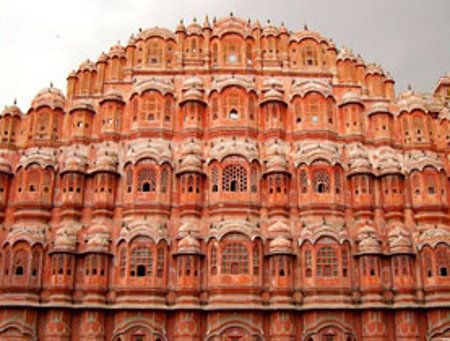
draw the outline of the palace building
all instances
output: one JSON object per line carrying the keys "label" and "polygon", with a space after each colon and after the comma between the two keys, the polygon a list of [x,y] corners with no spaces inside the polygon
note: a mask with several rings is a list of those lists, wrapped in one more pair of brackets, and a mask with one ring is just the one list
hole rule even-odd
{"label": "palace building", "polygon": [[360,56],[311,30],[289,31],[286,27],[243,20],[232,15],[223,19],[178,26],[174,32],[161,28],[142,29],[123,46],[118,43],[94,62],[87,60],[68,76],[66,94],[51,86],[38,93],[25,113],[15,105],[5,108],[0,116],[0,341],[391,341],[448,340],[450,336],[450,157],[450,74],[442,77],[431,94],[408,91],[395,96],[393,79],[379,65],[366,63]]}

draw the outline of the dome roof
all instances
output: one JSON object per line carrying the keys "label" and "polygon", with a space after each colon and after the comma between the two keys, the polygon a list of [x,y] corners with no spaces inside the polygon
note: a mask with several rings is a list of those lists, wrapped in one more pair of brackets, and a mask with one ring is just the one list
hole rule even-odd
{"label": "dome roof", "polygon": [[276,238],[270,241],[270,245],[269,248],[271,253],[292,253],[292,241],[283,236],[277,236]]}
{"label": "dome roof", "polygon": [[94,63],[88,59],[89,60],[87,60],[81,64],[80,63],[79,69],[82,71],[94,71],[96,70],[96,66],[95,63]]}
{"label": "dome roof", "polygon": [[92,226],[88,229],[87,236],[87,244],[86,248],[88,251],[92,251],[105,252],[109,251],[109,242],[110,236],[108,227],[101,223],[97,223]]}
{"label": "dome roof", "polygon": [[374,227],[367,225],[363,225],[359,230],[357,234],[359,242],[359,253],[381,253],[381,242],[378,238],[376,229]]}
{"label": "dome roof", "polygon": [[102,103],[106,101],[115,101],[123,103],[125,103],[124,101],[121,93],[120,90],[113,88],[111,88],[106,92],[104,96],[101,100],[100,103]]}
{"label": "dome roof", "polygon": [[32,109],[36,109],[43,106],[47,106],[53,109],[59,108],[60,109],[64,109],[65,103],[65,98],[62,92],[58,89],[53,87],[48,87],[50,88],[45,88],[38,92],[38,93],[34,98],[31,104]]}
{"label": "dome roof", "polygon": [[290,227],[286,222],[279,220],[274,221],[276,222],[271,223],[268,229],[269,236],[274,238],[278,236],[289,236],[290,234]]}
{"label": "dome roof", "polygon": [[283,96],[281,92],[273,88],[271,88],[271,89],[265,92],[263,96],[263,100],[261,104],[267,102],[271,101],[272,102],[283,102],[284,104]]}
{"label": "dome roof", "polygon": [[200,251],[200,245],[199,241],[188,233],[187,235],[186,235],[179,241],[178,246],[178,252],[181,253],[199,253]]}
{"label": "dome roof", "polygon": [[6,106],[2,112],[1,111],[0,117],[8,115],[12,116],[21,117],[22,113],[19,107],[18,107],[14,104],[15,105],[7,106]]}
{"label": "dome roof", "polygon": [[360,95],[354,92],[349,91],[351,92],[346,92],[344,96],[343,96],[340,104],[339,104],[340,106],[348,104],[356,103],[357,104],[363,105],[361,99]]}
{"label": "dome roof", "polygon": [[12,169],[10,161],[6,158],[4,156],[0,155],[0,173],[9,174],[11,174]]}
{"label": "dome roof", "polygon": [[198,35],[202,35],[202,28],[200,24],[198,24],[196,19],[195,17],[193,23],[189,24],[186,30],[188,35],[194,35],[192,34]]}
{"label": "dome roof", "polygon": [[82,100],[77,100],[73,102],[70,108],[69,112],[71,112],[77,110],[81,110],[90,111],[94,113],[95,113],[94,105],[93,105],[91,101],[84,99],[80,99]]}
{"label": "dome roof", "polygon": [[412,253],[412,241],[409,233],[405,230],[401,224],[393,226],[390,231],[388,235],[388,242],[391,254],[408,253]]}
{"label": "dome roof", "polygon": [[122,58],[120,57],[125,57],[126,52],[124,47],[122,45],[118,44],[116,44],[111,47],[108,54],[111,58],[113,57],[117,57]]}

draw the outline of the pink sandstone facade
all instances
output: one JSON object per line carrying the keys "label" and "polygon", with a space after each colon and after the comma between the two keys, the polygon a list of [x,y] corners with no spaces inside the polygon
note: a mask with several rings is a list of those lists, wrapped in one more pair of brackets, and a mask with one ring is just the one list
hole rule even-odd
{"label": "pink sandstone facade", "polygon": [[69,75],[66,97],[53,86],[38,93],[26,114],[15,106],[5,108],[0,117],[0,340],[14,341],[203,341],[389,341],[450,340],[450,159],[450,76],[441,77],[433,94],[421,94],[409,90],[394,98],[394,80],[378,65],[368,64],[345,48],[338,50],[332,41],[308,29],[292,33],[283,26],[262,25],[230,16],[216,21],[177,26],[175,33],[159,27],[141,31],[124,46],[115,45],[95,62],[87,61]]}

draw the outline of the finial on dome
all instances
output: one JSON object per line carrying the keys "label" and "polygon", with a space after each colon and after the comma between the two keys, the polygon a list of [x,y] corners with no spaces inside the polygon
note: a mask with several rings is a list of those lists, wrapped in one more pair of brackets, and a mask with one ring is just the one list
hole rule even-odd
{"label": "finial on dome", "polygon": [[233,17],[233,12],[230,12],[230,17]]}
{"label": "finial on dome", "polygon": [[140,26],[138,30],[139,32],[140,34],[142,32],[142,28]]}
{"label": "finial on dome", "polygon": [[213,24],[216,24],[217,20],[216,16],[214,16],[213,19]]}
{"label": "finial on dome", "polygon": [[281,23],[281,26],[285,26],[285,24],[283,20]]}
{"label": "finial on dome", "polygon": [[271,20],[270,22],[270,19],[267,19],[267,23],[270,24]]}
{"label": "finial on dome", "polygon": [[304,25],[304,30],[306,30],[307,32],[308,28],[308,27],[306,23]]}
{"label": "finial on dome", "polygon": [[251,24],[251,20],[252,19],[248,18],[248,24]]}
{"label": "finial on dome", "polygon": [[197,18],[195,17],[193,17],[193,22],[196,23],[197,22]]}
{"label": "finial on dome", "polygon": [[411,92],[412,88],[412,87],[410,83],[408,83],[408,90],[410,90]]}
{"label": "finial on dome", "polygon": [[53,88],[53,82],[50,82],[50,88]]}
{"label": "finial on dome", "polygon": [[180,19],[180,24],[183,24],[184,22],[183,18]]}
{"label": "finial on dome", "polygon": [[14,105],[17,105],[17,99],[15,98],[13,102]]}

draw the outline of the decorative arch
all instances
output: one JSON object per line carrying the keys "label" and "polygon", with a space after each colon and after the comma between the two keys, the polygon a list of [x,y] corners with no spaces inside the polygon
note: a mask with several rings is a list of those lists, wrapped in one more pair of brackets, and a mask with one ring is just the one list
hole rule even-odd
{"label": "decorative arch", "polygon": [[148,319],[136,318],[138,319],[129,319],[125,321],[118,326],[113,330],[112,336],[112,340],[119,341],[121,337],[127,336],[131,336],[135,332],[141,333],[145,335],[150,335],[157,338],[159,337],[161,341],[167,341],[166,335],[162,329],[155,323]]}
{"label": "decorative arch", "polygon": [[[253,337],[258,339],[255,340],[261,341],[265,341],[264,334],[261,329],[256,327],[250,323],[243,321],[236,320],[234,321],[228,321],[216,326],[209,331],[206,338],[206,341],[215,341],[214,337],[220,337],[227,336],[227,334],[231,336],[235,335],[238,336],[248,336]],[[229,339],[224,339],[227,341]]]}

